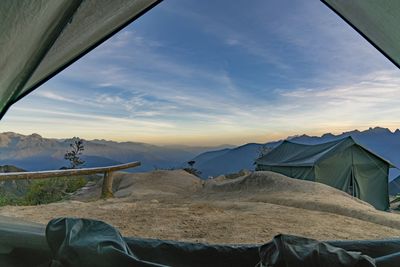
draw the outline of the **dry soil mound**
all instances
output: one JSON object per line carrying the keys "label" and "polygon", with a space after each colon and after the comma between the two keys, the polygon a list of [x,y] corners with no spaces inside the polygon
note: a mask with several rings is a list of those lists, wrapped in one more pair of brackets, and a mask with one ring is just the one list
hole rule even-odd
{"label": "dry soil mound", "polygon": [[[136,173],[116,172],[114,175],[114,180],[113,189],[114,197],[119,198],[129,197],[133,199],[143,200],[144,199],[159,199],[165,197],[181,198],[186,196],[191,195],[202,187],[202,180],[191,174],[183,170],[158,170],[144,173]],[[85,187],[78,191],[70,200],[85,201],[91,201],[98,200],[101,194],[101,189],[103,180],[101,179],[96,183]]]}
{"label": "dry soil mound", "polygon": [[127,173],[119,173],[115,178],[115,197],[128,197],[141,198],[145,196],[157,196],[155,197],[175,195],[176,196],[184,196],[188,194],[191,194],[195,191],[201,188],[202,181],[194,175],[192,175],[185,171],[181,170],[177,170],[167,171],[162,170],[145,173],[137,173],[133,174]]}
{"label": "dry soil mound", "polygon": [[295,179],[277,173],[266,171],[259,171],[234,179],[229,179],[207,182],[204,190],[201,195],[205,199],[226,199],[234,199],[240,201],[260,202],[269,203],[304,209],[320,211],[347,216],[395,228],[400,229],[400,221],[398,215],[379,211],[369,204],[351,196],[344,192],[320,183]]}
{"label": "dry soil mound", "polygon": [[294,234],[319,239],[376,239],[400,236],[400,215],[375,210],[370,205],[350,196],[343,192],[322,184],[294,179],[271,172],[259,172],[233,179],[219,178],[205,183],[196,177],[184,171],[175,170],[132,174],[126,173],[116,173],[114,188],[116,197],[108,200],[99,200],[101,182],[82,193],[96,195],[98,200],[90,202],[72,201],[35,206],[10,206],[0,207],[0,215],[22,218],[45,224],[52,218],[66,216],[92,218],[106,221],[117,227],[124,235],[144,237],[218,243],[264,243],[278,233]]}

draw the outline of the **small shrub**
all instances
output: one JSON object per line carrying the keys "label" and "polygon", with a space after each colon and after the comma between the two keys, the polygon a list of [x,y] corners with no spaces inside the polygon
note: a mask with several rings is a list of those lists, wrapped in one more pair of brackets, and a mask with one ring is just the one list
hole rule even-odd
{"label": "small shrub", "polygon": [[184,170],[189,173],[198,177],[200,177],[201,173],[202,172],[194,168],[185,168],[182,170]]}
{"label": "small shrub", "polygon": [[46,204],[60,201],[64,199],[70,194],[76,191],[85,185],[87,181],[84,177],[70,177],[68,178],[55,178],[43,180],[37,180],[32,182],[27,191],[22,201],[24,205],[35,205]]}
{"label": "small shrub", "polygon": [[21,203],[20,199],[14,196],[12,196],[8,194],[1,192],[0,195],[0,208],[1,206],[12,205],[19,205]]}
{"label": "small shrub", "polygon": [[193,160],[189,161],[187,163],[189,166],[189,168],[186,168],[182,169],[189,173],[198,177],[200,177],[201,173],[201,171],[197,170],[194,166],[196,162]]}
{"label": "small shrub", "polygon": [[390,202],[391,204],[395,203],[400,202],[400,194],[396,194],[396,196],[394,196],[394,197]]}
{"label": "small shrub", "polygon": [[87,179],[84,177],[74,177],[72,178],[66,178],[66,186],[65,193],[73,193],[77,191],[79,189],[83,187],[87,184]]}
{"label": "small shrub", "polygon": [[24,204],[29,205],[36,205],[45,204],[62,200],[63,194],[60,187],[62,187],[61,183],[56,179],[48,179],[46,180],[38,180],[33,182],[29,188],[24,198]]}
{"label": "small shrub", "polygon": [[225,174],[225,178],[228,179],[235,179],[239,177],[243,177],[242,176],[250,174],[251,172],[245,169],[243,169],[236,173],[233,173]]}

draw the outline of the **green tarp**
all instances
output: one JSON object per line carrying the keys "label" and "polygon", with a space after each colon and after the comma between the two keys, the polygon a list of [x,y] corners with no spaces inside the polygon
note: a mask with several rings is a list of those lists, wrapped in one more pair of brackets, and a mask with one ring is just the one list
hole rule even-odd
{"label": "green tarp", "polygon": [[135,19],[160,1],[155,0],[34,0],[1,0],[0,5],[0,113],[0,119],[11,105],[36,88],[63,69]]}
{"label": "green tarp", "polygon": [[[396,267],[400,258],[400,239],[373,241],[330,241],[322,242],[311,239],[287,235],[278,235],[271,241],[263,245],[211,245],[207,244],[122,237],[116,229],[104,222],[84,219],[62,218],[51,220],[46,228],[29,224],[15,226],[12,222],[0,217],[0,228],[1,244],[7,245],[0,248],[0,266],[65,267],[111,267],[115,266],[124,267],[132,266],[143,267],[200,267],[204,266],[213,267],[255,266],[262,267],[304,267],[335,267],[339,266],[348,267]],[[21,237],[27,238],[22,241]]]}
{"label": "green tarp", "polygon": [[376,208],[382,210],[387,210],[389,207],[388,180],[389,168],[394,166],[386,160],[374,154],[362,146],[356,143],[350,136],[336,141],[315,145],[308,145],[295,143],[288,141],[283,141],[280,145],[264,156],[256,160],[256,170],[264,170],[277,172],[294,178],[318,182],[326,184],[348,193],[371,204]]}
{"label": "green tarp", "polygon": [[321,0],[327,5],[347,22],[382,53],[397,66],[400,67],[400,1],[396,0]]}

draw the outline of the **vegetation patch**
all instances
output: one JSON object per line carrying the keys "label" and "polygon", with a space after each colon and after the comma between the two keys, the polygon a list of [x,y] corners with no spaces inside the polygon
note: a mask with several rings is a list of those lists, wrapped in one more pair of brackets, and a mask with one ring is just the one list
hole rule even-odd
{"label": "vegetation patch", "polygon": [[[0,206],[11,205],[38,205],[61,201],[66,199],[79,189],[86,185],[89,180],[96,180],[100,178],[96,175],[91,175],[87,176],[75,176],[51,178],[52,179],[27,180],[5,181],[0,183]],[[84,147],[83,140],[75,136],[70,146],[70,150],[65,153],[64,159],[68,161],[70,166],[60,168],[63,169],[76,169],[85,163],[81,158]],[[0,166],[0,172],[17,172],[26,171],[10,165],[6,165],[4,166]]]}
{"label": "vegetation patch", "polygon": [[68,199],[71,195],[79,189],[86,185],[87,181],[92,179],[92,177],[82,176],[75,177],[64,177],[47,179],[43,179],[31,181],[26,186],[24,195],[18,195],[7,192],[0,192],[0,206],[11,205],[35,205],[46,204],[60,201]]}

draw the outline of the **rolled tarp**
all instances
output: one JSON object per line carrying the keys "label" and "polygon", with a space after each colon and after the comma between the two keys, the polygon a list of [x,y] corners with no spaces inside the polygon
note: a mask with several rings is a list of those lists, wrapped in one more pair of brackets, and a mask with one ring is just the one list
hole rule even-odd
{"label": "rolled tarp", "polygon": [[243,245],[220,245],[149,239],[123,237],[117,229],[106,223],[95,220],[72,218],[60,218],[51,220],[45,229],[35,224],[23,223],[16,225],[14,220],[8,220],[0,217],[0,266],[16,266],[87,267],[137,266],[150,267],[184,267],[188,266],[199,267],[203,266],[218,267],[231,266],[286,267],[320,266],[327,267],[397,267],[400,259],[400,239],[372,240],[322,241],[291,235],[278,235],[266,244]]}

